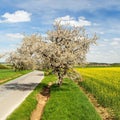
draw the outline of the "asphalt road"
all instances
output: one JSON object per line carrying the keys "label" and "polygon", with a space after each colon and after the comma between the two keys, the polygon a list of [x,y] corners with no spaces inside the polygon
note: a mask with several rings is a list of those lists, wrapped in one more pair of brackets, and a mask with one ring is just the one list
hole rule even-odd
{"label": "asphalt road", "polygon": [[6,120],[7,116],[11,114],[24,100],[33,90],[41,81],[44,77],[44,73],[40,71],[34,71],[32,72],[27,74],[20,77],[16,79],[1,85],[0,86],[0,120]]}

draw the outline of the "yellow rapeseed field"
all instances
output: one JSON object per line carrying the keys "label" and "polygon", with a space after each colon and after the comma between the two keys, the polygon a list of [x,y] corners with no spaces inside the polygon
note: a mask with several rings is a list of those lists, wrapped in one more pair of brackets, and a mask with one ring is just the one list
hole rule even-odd
{"label": "yellow rapeseed field", "polygon": [[110,109],[111,109],[114,114],[115,120],[120,120],[120,67],[105,67],[101,68],[76,68],[77,72],[79,72],[81,75],[83,80],[84,81],[79,84],[86,89],[88,91],[93,94],[101,105]]}

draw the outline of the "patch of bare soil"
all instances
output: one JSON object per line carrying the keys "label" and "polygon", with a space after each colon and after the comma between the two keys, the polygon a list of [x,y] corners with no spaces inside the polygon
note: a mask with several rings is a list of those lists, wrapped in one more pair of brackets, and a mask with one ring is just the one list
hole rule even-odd
{"label": "patch of bare soil", "polygon": [[102,119],[103,120],[113,120],[113,116],[108,113],[107,108],[102,107],[99,103],[98,105],[98,103],[94,96],[86,91],[84,88],[80,87],[83,92],[87,95],[90,101],[94,106],[96,110],[100,115]]}
{"label": "patch of bare soil", "polygon": [[42,92],[41,93],[37,95],[37,99],[38,103],[35,110],[33,111],[31,115],[30,120],[40,120],[45,106],[50,96],[50,86],[53,84],[49,83],[49,85],[43,88]]}

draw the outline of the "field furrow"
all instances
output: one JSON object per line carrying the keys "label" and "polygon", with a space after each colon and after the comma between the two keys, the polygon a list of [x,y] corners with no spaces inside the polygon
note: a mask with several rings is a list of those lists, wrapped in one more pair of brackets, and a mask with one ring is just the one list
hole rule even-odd
{"label": "field furrow", "polygon": [[116,120],[120,120],[120,89],[120,67],[111,67],[107,68],[76,68],[77,72],[79,72],[82,76],[83,80],[84,81],[79,84],[83,87],[88,91],[93,94],[100,104],[105,107],[109,108],[110,111],[111,109],[114,115],[115,119]]}

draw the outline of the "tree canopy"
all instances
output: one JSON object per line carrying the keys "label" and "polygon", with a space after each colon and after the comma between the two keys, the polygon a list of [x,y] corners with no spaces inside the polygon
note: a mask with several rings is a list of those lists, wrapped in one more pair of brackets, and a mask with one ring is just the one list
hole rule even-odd
{"label": "tree canopy", "polygon": [[90,45],[95,43],[97,39],[97,35],[93,35],[93,37],[89,37],[84,28],[75,27],[71,27],[68,25],[61,25],[60,22],[56,22],[53,27],[53,29],[48,31],[46,37],[43,38],[42,36],[37,34],[33,34],[29,36],[25,36],[22,42],[20,47],[13,53],[10,56],[8,60],[8,61],[12,63],[15,69],[20,69],[18,70],[26,69],[30,69],[35,68],[33,69],[38,69],[42,67],[49,69],[53,69],[51,70],[58,75],[58,84],[61,85],[63,80],[63,77],[66,75],[67,71],[75,65],[82,64],[85,62],[86,58],[86,54],[88,51],[90,47]]}

